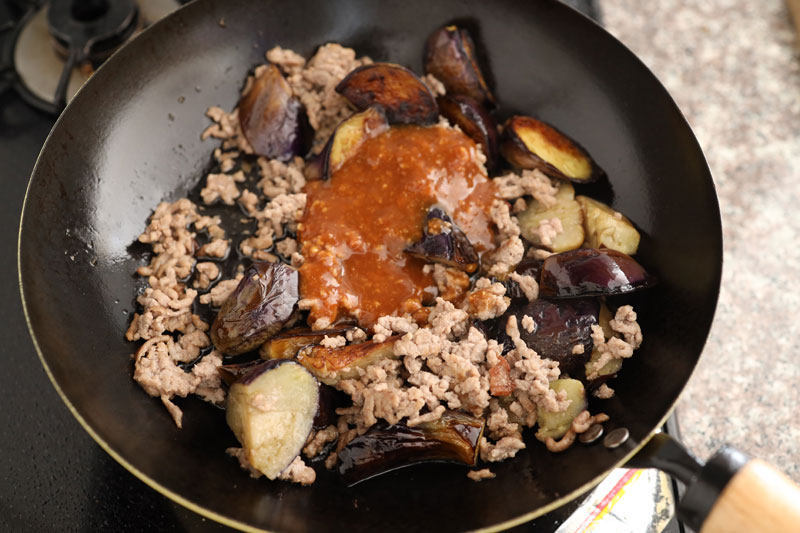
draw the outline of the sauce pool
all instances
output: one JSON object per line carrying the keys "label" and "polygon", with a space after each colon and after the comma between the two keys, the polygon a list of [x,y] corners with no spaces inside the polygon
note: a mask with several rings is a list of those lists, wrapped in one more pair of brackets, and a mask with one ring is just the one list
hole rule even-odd
{"label": "sauce pool", "polygon": [[300,297],[311,301],[309,324],[319,329],[343,319],[354,318],[364,327],[371,327],[380,316],[415,312],[431,295],[432,277],[423,271],[424,262],[402,252],[411,243],[420,239],[428,208],[434,204],[441,205],[465,233],[479,252],[493,248],[488,212],[495,197],[493,184],[487,177],[485,167],[477,160],[478,148],[470,138],[458,130],[437,126],[394,126],[384,133],[365,141],[351,158],[326,181],[313,181],[306,185],[307,200],[306,209],[298,227],[298,235],[305,261],[300,270]]}

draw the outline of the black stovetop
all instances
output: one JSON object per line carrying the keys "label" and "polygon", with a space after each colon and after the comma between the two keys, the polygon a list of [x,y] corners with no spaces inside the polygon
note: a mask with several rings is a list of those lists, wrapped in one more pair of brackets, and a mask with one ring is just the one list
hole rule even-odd
{"label": "black stovetop", "polygon": [[[29,176],[39,151],[55,119],[28,106],[11,89],[0,94],[0,186],[2,190],[0,218],[0,273],[0,324],[3,346],[0,376],[0,400],[2,407],[0,426],[0,531],[31,532],[60,531],[184,531],[221,532],[229,529],[188,510],[157,493],[129,473],[102,450],[73,418],[49,381],[34,350],[25,321],[20,300],[17,271],[17,239],[19,218]],[[515,529],[519,531],[552,531],[575,507],[569,504],[562,510]],[[566,2],[597,18],[598,12],[592,0]],[[0,2],[0,26],[12,19],[12,7]]]}

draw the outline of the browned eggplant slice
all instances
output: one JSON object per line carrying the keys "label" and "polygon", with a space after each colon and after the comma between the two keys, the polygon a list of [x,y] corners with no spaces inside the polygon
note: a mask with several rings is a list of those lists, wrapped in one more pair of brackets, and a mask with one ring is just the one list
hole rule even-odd
{"label": "browned eggplant slice", "polygon": [[609,249],[580,249],[549,256],[543,262],[539,288],[540,296],[546,298],[569,298],[627,293],[652,286],[655,282],[655,278],[648,274],[643,267],[628,255]]}
{"label": "browned eggplant slice", "polygon": [[491,169],[496,161],[498,150],[498,141],[497,124],[491,115],[477,102],[469,96],[456,94],[448,94],[438,98],[439,112],[453,124],[457,126],[467,135],[480,145],[487,159],[486,166]]}
{"label": "browned eggplant slice", "polygon": [[595,180],[605,173],[600,168],[582,147],[550,125],[534,118],[523,116],[513,116],[504,124],[500,149],[502,154],[514,167],[521,169],[537,169],[550,177],[582,183],[587,183]]}
{"label": "browned eggplant slice", "polygon": [[[593,325],[597,325],[600,305],[596,299],[582,299],[551,301],[540,299],[514,306],[499,320],[499,327],[498,341],[503,343],[505,349],[511,349],[513,345],[503,329],[512,313],[516,317],[518,325],[522,323],[522,318],[527,315],[533,319],[534,327],[531,332],[520,326],[520,338],[542,357],[558,362],[562,374],[578,375],[589,358],[593,345],[591,334]],[[579,344],[584,348],[575,354],[572,350]]]}
{"label": "browned eggplant slice", "polygon": [[471,273],[477,269],[479,257],[466,235],[439,206],[431,206],[428,211],[421,240],[408,246],[404,251],[408,254],[428,262],[436,262]]}
{"label": "browned eggplant slice", "polygon": [[359,377],[358,369],[363,369],[383,359],[394,358],[393,345],[400,336],[394,336],[383,342],[366,342],[334,348],[330,348],[320,345],[307,346],[301,349],[297,355],[297,360],[322,382],[329,385],[333,385],[341,379],[351,379]]}
{"label": "browned eggplant slice", "polygon": [[[339,124],[327,143],[320,155],[321,167],[321,179],[327,180],[336,171],[351,157],[355,154],[360,146],[368,139],[379,135],[390,128],[384,113],[381,109],[374,107],[350,117]],[[313,170],[312,175],[318,170]]]}
{"label": "browned eggplant slice", "polygon": [[381,106],[390,124],[408,124],[429,125],[438,121],[438,108],[435,97],[421,79],[408,69],[399,65],[388,63],[374,63],[359,67],[352,71],[337,85],[336,90],[346,98],[359,110],[365,110],[374,106]]}
{"label": "browned eggplant slice", "polygon": [[425,69],[426,73],[432,74],[444,84],[448,94],[458,94],[465,95],[482,104],[487,103],[494,104],[494,98],[486,83],[477,61],[474,44],[467,30],[451,25],[436,30],[427,40],[425,50]]}
{"label": "browned eggplant slice", "polygon": [[353,439],[339,454],[340,461],[339,472],[345,482],[352,485],[389,471],[423,462],[456,462],[471,466],[475,465],[477,459],[478,445],[484,429],[484,421],[466,414],[454,411],[446,411],[439,420],[423,423],[411,428],[403,424],[391,425],[381,421],[364,434]]}
{"label": "browned eggplant slice", "polygon": [[259,354],[262,359],[277,359],[294,358],[300,348],[308,345],[317,344],[322,341],[325,336],[335,336],[343,334],[347,331],[347,328],[332,329],[320,331],[316,331],[306,328],[297,328],[285,331],[271,338],[260,347]]}
{"label": "browned eggplant slice", "polygon": [[297,155],[304,155],[310,147],[312,133],[304,106],[293,94],[291,89],[276,65],[267,65],[261,73],[254,81],[251,89],[241,100],[238,107],[239,120],[243,133],[256,153],[266,157],[286,161]]}
{"label": "browned eggplant slice", "polygon": [[313,429],[322,429],[332,424],[336,424],[338,417],[335,411],[338,406],[338,400],[337,396],[341,394],[334,388],[321,382],[319,385],[319,403],[317,411],[313,421]]}
{"label": "browned eggplant slice", "polygon": [[288,360],[270,360],[260,364],[231,386],[228,394],[226,416],[227,421],[243,448],[248,462],[269,479],[275,479],[300,453],[311,431],[319,403],[319,386],[313,375],[296,362]]}
{"label": "browned eggplant slice", "polygon": [[579,203],[583,212],[583,220],[586,233],[586,240],[589,247],[598,248],[603,247],[619,251],[631,256],[637,252],[640,239],[640,235],[631,222],[625,216],[603,203],[585,196],[578,196],[574,199]]}
{"label": "browned eggplant slice", "polygon": [[218,350],[229,355],[236,355],[254,349],[281,330],[292,317],[299,297],[297,271],[282,263],[255,263],[246,270],[239,285],[223,304],[211,328],[211,339]]}

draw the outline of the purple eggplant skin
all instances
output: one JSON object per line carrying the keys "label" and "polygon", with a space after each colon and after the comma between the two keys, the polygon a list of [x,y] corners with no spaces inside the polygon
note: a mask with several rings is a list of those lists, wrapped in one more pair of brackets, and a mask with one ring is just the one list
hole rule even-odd
{"label": "purple eggplant skin", "polygon": [[656,282],[655,278],[647,273],[641,265],[628,255],[611,249],[578,249],[549,256],[543,261],[539,287],[540,298],[574,298],[590,296],[623,294],[653,286]]}
{"label": "purple eggplant skin", "polygon": [[[513,305],[498,321],[498,342],[504,345],[504,351],[512,349],[513,344],[505,331],[505,325],[512,314],[516,316],[518,325],[524,316],[530,316],[536,325],[531,333],[520,326],[520,336],[527,346],[536,351],[539,356],[558,362],[561,372],[571,376],[582,375],[583,369],[591,354],[593,346],[591,334],[593,325],[598,325],[600,303],[596,298],[551,301],[539,299],[520,305]],[[579,354],[573,353],[573,348],[579,344],[583,345],[583,351]]]}
{"label": "purple eggplant skin", "polygon": [[440,28],[430,35],[426,43],[424,61],[426,73],[432,74],[443,83],[448,94],[463,94],[482,104],[494,105],[495,100],[487,85],[476,58],[475,46],[467,30],[451,25]]}
{"label": "purple eggplant skin", "polygon": [[479,258],[477,253],[464,232],[454,224],[449,215],[439,206],[433,206],[429,208],[423,231],[423,235],[420,240],[408,246],[404,251],[408,254],[428,262],[436,262],[471,273],[477,270]]}
{"label": "purple eggplant skin", "polygon": [[485,166],[489,169],[493,168],[498,156],[498,131],[496,121],[481,105],[469,96],[454,94],[448,94],[438,98],[439,112],[453,124],[457,126],[467,135],[480,145],[487,159]]}
{"label": "purple eggplant skin", "polygon": [[226,385],[230,386],[241,378],[247,374],[257,366],[263,363],[263,360],[259,359],[256,360],[240,363],[222,365],[217,369],[220,376]]}
{"label": "purple eggplant skin", "polygon": [[454,411],[446,411],[439,420],[423,423],[411,428],[402,424],[390,425],[382,420],[362,435],[355,438],[339,452],[340,465],[339,472],[344,482],[351,486],[372,477],[403,467],[424,462],[456,462],[471,466],[476,465],[479,442],[484,430],[484,421],[466,414]]}
{"label": "purple eggplant skin", "polygon": [[390,124],[407,124],[428,125],[436,123],[438,119],[438,107],[434,95],[418,76],[408,69],[399,65],[388,63],[374,63],[355,68],[334,88],[357,108],[362,111],[374,106],[380,107],[384,112]]}
{"label": "purple eggplant skin", "polygon": [[313,428],[316,430],[323,429],[328,426],[337,422],[337,416],[335,411],[338,406],[338,391],[334,388],[321,382],[319,385],[319,401],[317,413],[313,422]]}
{"label": "purple eggplant skin", "polygon": [[249,92],[243,96],[239,103],[238,110],[239,121],[245,137],[256,154],[286,162],[298,155],[304,155],[309,150],[313,136],[305,108],[298,98],[294,97],[291,89],[276,65],[267,65],[264,71],[255,79]]}
{"label": "purple eggplant skin", "polygon": [[216,348],[226,355],[237,355],[256,348],[283,328],[286,323],[293,317],[299,297],[298,272],[289,266],[282,263],[255,263],[246,270],[242,280],[234,291],[223,304],[211,328],[211,338]]}

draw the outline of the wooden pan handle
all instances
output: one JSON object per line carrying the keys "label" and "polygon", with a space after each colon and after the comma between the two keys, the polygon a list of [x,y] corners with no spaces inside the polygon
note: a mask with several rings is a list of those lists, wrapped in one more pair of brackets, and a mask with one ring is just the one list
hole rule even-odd
{"label": "wooden pan handle", "polygon": [[755,533],[762,532],[766,533],[795,532],[800,531],[800,488],[787,477],[762,460],[754,459],[748,462],[728,481],[702,525],[701,533]]}

